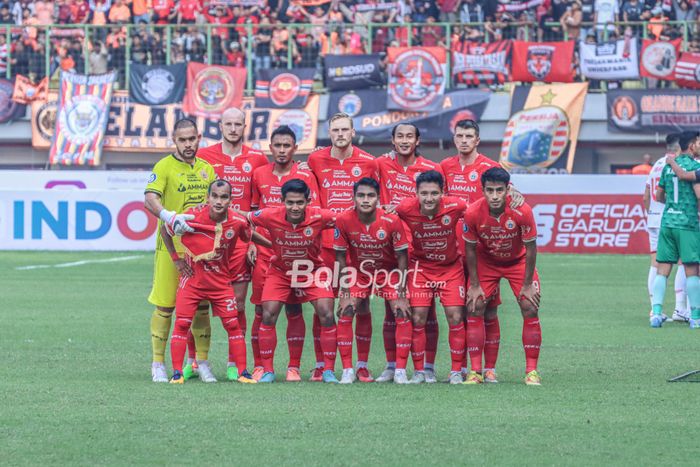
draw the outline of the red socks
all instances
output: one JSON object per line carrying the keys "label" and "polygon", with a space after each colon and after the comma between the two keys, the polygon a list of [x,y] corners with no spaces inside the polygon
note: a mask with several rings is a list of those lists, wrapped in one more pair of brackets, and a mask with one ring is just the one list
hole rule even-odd
{"label": "red socks", "polygon": [[353,321],[353,316],[341,316],[338,321],[337,328],[337,346],[340,356],[343,369],[353,368],[352,361],[353,333],[352,323]]}
{"label": "red socks", "polygon": [[526,373],[536,370],[538,361],[542,338],[539,318],[525,318],[523,322],[522,340],[526,359]]}
{"label": "red socks", "polygon": [[305,321],[302,313],[296,313],[292,314],[287,314],[288,325],[287,328],[286,336],[289,354],[289,367],[296,368],[300,368],[305,336]]}
{"label": "red socks", "polygon": [[230,317],[222,317],[222,324],[228,335],[228,362],[235,362],[238,369],[241,372],[246,369],[247,363],[247,358],[245,340],[239,324],[238,318],[235,316]]}
{"label": "red socks", "polygon": [[323,352],[321,344],[321,328],[320,321],[317,315],[314,313],[313,319],[312,332],[313,336],[314,348],[316,359],[316,363],[322,362],[324,361]]}
{"label": "red socks", "polygon": [[396,369],[406,369],[408,357],[411,350],[413,329],[412,322],[408,319],[400,318],[396,320]]}
{"label": "red socks", "polygon": [[355,336],[357,347],[357,360],[360,362],[367,362],[370,351],[372,332],[372,317],[370,313],[360,314],[355,315],[356,322],[355,327]]}
{"label": "red socks", "polygon": [[180,317],[176,317],[175,323],[172,334],[170,348],[171,346],[171,353],[172,367],[174,371],[182,372],[184,356],[187,349],[188,335],[191,335],[190,329],[192,322],[192,317],[186,318]]}
{"label": "red socks", "polygon": [[[330,370],[334,372],[337,348],[337,329],[335,323],[333,326],[320,328],[320,343],[322,350],[324,366],[324,370]],[[352,342],[352,336],[349,341]]]}
{"label": "red socks", "polygon": [[251,330],[251,345],[253,353],[254,363],[254,367],[259,367],[263,366],[261,356],[260,358],[259,339],[259,329],[262,322],[262,314],[255,313],[254,319]]}
{"label": "red socks", "polygon": [[188,332],[187,339],[187,348],[188,358],[193,359],[197,358],[196,357],[196,347],[194,338],[192,333],[191,330]]}
{"label": "red socks", "polygon": [[483,371],[482,361],[485,338],[485,329],[483,316],[473,317],[471,316],[467,318],[466,335],[466,346],[468,351],[471,364],[471,370],[479,373]]}
{"label": "red socks", "polygon": [[245,309],[242,307],[238,309],[238,313],[237,318],[239,327],[243,336],[245,336],[247,332],[247,321],[245,313]]}
{"label": "red socks", "polygon": [[424,363],[426,343],[426,337],[425,326],[415,327],[414,325],[412,335],[412,348],[411,350],[414,367],[414,371],[424,371]]}
{"label": "red socks", "polygon": [[259,334],[258,339],[261,362],[265,372],[274,372],[274,354],[277,343],[277,336],[275,327],[265,325],[261,323],[259,329]]}
{"label": "red socks", "polygon": [[485,341],[483,355],[484,353],[484,368],[489,369],[495,369],[499,350],[500,338],[500,329],[498,317],[497,316],[493,319],[484,321],[485,327]]}
{"label": "red socks", "polygon": [[386,359],[387,362],[395,362],[397,357],[396,354],[396,342],[395,338],[396,328],[396,323],[393,311],[391,309],[389,304],[385,300],[385,316],[383,326],[383,336]]}
{"label": "red socks", "polygon": [[450,325],[448,338],[451,356],[452,366],[451,370],[453,371],[460,372],[462,367],[462,363],[465,351],[465,328],[463,322],[456,325]]}
{"label": "red socks", "polygon": [[425,362],[430,365],[434,365],[436,357],[439,335],[439,330],[437,318],[435,301],[433,299],[428,313],[425,327],[426,333],[426,345]]}

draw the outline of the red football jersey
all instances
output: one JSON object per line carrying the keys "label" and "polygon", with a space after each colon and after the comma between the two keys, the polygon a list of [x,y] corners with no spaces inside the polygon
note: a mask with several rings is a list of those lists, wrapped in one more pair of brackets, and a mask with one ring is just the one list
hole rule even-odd
{"label": "red football jersey", "polygon": [[397,205],[404,199],[408,197],[414,197],[416,194],[416,189],[415,180],[420,173],[430,170],[436,170],[445,176],[439,164],[419,156],[416,159],[413,165],[406,167],[402,166],[398,161],[397,156],[393,156],[385,155],[377,159],[380,181],[380,198],[383,205]]}
{"label": "red football jersey", "polygon": [[[369,177],[379,180],[377,163],[374,157],[357,147],[353,147],[353,151],[351,156],[341,161],[331,156],[331,146],[310,153],[307,162],[317,180],[321,207],[337,213],[344,211],[354,206],[353,195],[353,187],[355,182],[364,177]],[[323,248],[333,248],[333,231],[323,233]]]}
{"label": "red football jersey", "polygon": [[390,271],[396,268],[397,264],[395,252],[408,248],[408,241],[401,221],[396,215],[387,213],[382,209],[378,207],[375,220],[371,225],[362,224],[355,209],[348,210],[338,215],[336,222],[336,228],[334,237],[334,250],[348,251],[350,258],[349,263],[360,269],[369,273],[379,269]]}
{"label": "red football jersey", "polygon": [[[182,237],[182,242],[188,253],[184,256],[194,272],[191,278],[181,278],[181,286],[195,287],[199,289],[216,290],[226,289],[230,287],[231,279],[231,271],[230,258],[238,240],[248,242],[251,238],[251,229],[245,218],[237,213],[233,209],[229,209],[227,219],[221,223],[221,231],[218,235],[213,231],[217,224],[210,218],[208,205],[200,205],[186,211],[186,214],[191,214],[195,216],[191,222],[206,227],[211,225],[212,229],[197,229],[191,233],[185,233]],[[203,252],[213,252],[213,257],[209,259],[199,259],[192,256]]]}
{"label": "red football jersey", "polygon": [[282,207],[281,188],[283,184],[292,179],[301,179],[309,186],[311,193],[311,197],[310,206],[319,206],[319,199],[317,182],[314,176],[311,172],[298,169],[298,163],[293,165],[289,174],[284,176],[273,175],[274,163],[270,163],[256,169],[253,174],[252,183],[252,195],[251,208],[260,209],[270,207]]}
{"label": "red football jersey", "polygon": [[466,202],[456,197],[443,196],[436,215],[431,218],[421,214],[419,202],[417,197],[404,199],[398,206],[396,212],[412,233],[412,247],[411,262],[418,261],[420,267],[437,267],[451,265],[461,257],[456,247],[457,238],[456,227],[466,209]]}
{"label": "red football jersey", "polygon": [[469,207],[464,217],[464,228],[463,239],[468,242],[477,244],[477,253],[480,259],[488,262],[507,265],[515,263],[524,258],[525,254],[524,242],[536,241],[537,233],[535,220],[530,205],[524,204],[515,210],[506,203],[505,212],[496,218],[490,215],[488,204],[483,198]]}
{"label": "red football jersey", "polygon": [[271,264],[284,272],[291,270],[295,260],[309,260],[313,262],[315,269],[323,265],[320,255],[321,245],[321,232],[326,229],[332,229],[335,225],[335,214],[331,211],[315,207],[307,207],[304,221],[297,225],[293,225],[286,220],[286,209],[281,207],[258,210],[249,214],[249,219],[254,226],[267,229],[274,253],[271,259]]}
{"label": "red football jersey", "polygon": [[479,153],[473,164],[465,166],[460,165],[459,155],[452,156],[445,159],[440,163],[443,172],[446,176],[445,193],[451,196],[458,197],[466,201],[468,205],[482,198],[483,194],[481,183],[481,175],[487,170],[494,167],[501,167],[498,163]]}
{"label": "red football jersey", "polygon": [[197,156],[208,162],[214,169],[218,178],[228,181],[232,186],[232,207],[244,211],[250,211],[252,195],[252,179],[255,169],[268,164],[268,159],[262,152],[243,145],[241,154],[232,158],[222,152],[222,143],[197,150]]}

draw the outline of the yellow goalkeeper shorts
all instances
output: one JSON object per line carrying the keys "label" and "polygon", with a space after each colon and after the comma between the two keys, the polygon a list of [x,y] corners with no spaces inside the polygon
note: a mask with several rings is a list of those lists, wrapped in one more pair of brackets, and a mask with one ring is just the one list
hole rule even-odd
{"label": "yellow goalkeeper shorts", "polygon": [[157,250],[155,251],[154,264],[154,270],[152,290],[148,298],[149,302],[156,306],[168,308],[175,307],[176,301],[176,294],[179,283],[179,274],[169,254],[166,250]]}

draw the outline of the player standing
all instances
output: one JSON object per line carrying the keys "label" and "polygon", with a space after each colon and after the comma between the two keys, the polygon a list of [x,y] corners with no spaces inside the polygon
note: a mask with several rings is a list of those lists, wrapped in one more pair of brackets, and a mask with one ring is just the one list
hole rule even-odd
{"label": "player standing", "polygon": [[[302,180],[309,186],[311,193],[310,206],[318,206],[318,189],[314,175],[308,171],[301,170],[294,158],[297,148],[296,135],[288,126],[282,125],[271,133],[270,146],[273,162],[256,169],[253,174],[251,207],[256,210],[273,207],[283,207],[281,188],[288,181],[295,178]],[[267,248],[259,247],[256,252],[252,277],[252,294],[250,300],[255,306],[255,317],[251,330],[251,340],[255,365],[253,379],[260,379],[264,372],[258,344],[259,330],[263,314],[261,296],[273,251]],[[288,322],[286,336],[289,352],[289,362],[286,379],[293,382],[301,381],[299,370],[305,337],[305,323],[300,303],[288,302],[285,307]],[[261,235],[267,236],[265,229],[261,229]]]}
{"label": "player standing", "polygon": [[537,371],[537,366],[541,342],[541,329],[538,314],[540,299],[540,284],[536,269],[537,235],[535,220],[530,207],[526,203],[516,209],[510,207],[507,201],[508,186],[510,182],[510,174],[500,167],[488,169],[481,177],[484,198],[470,205],[464,217],[464,237],[469,279],[469,286],[467,294],[467,346],[471,363],[471,369],[464,384],[479,384],[485,382],[482,373],[482,355],[485,339],[484,313],[489,302],[497,292],[501,278],[507,279],[518,301],[523,318],[522,338],[526,359],[526,372],[525,383],[529,385],[541,385],[541,379]]}
{"label": "player standing", "polygon": [[[410,319],[410,309],[406,296],[406,276],[408,260],[408,242],[401,220],[395,215],[378,208],[380,188],[379,182],[371,178],[363,178],[354,185],[354,208],[337,215],[334,247],[341,274],[338,311],[338,348],[343,366],[341,384],[352,384],[356,378],[352,363],[353,315],[361,312],[370,313],[369,297],[373,295],[384,299],[396,317],[396,350],[396,369],[394,380],[398,383],[407,383],[406,364],[410,350],[412,337],[412,327]],[[348,256],[352,265],[351,271],[344,275]],[[350,283],[346,286],[343,281],[347,277]]]}
{"label": "player standing", "polygon": [[[698,264],[700,260],[700,228],[698,220],[698,199],[700,195],[700,186],[697,182],[697,176],[700,171],[700,163],[692,158],[700,155],[700,133],[693,131],[686,131],[681,133],[679,140],[681,155],[676,158],[672,153],[666,156],[668,164],[663,169],[656,192],[656,199],[665,204],[661,222],[656,260],[659,264],[658,273],[654,281],[652,305],[651,327],[657,328],[663,326],[662,307],[667,279],[673,265],[680,259],[684,267],[686,275],[686,287],[691,309],[689,324],[691,329],[700,329],[700,278],[698,278]],[[687,179],[696,180],[692,182]]]}
{"label": "player standing", "polygon": [[308,207],[310,200],[310,189],[301,179],[291,179],[282,186],[281,195],[285,207],[268,208],[247,214],[252,226],[265,228],[269,232],[274,252],[262,292],[263,319],[259,329],[259,343],[260,353],[265,372],[258,381],[262,383],[274,382],[274,354],[277,342],[275,325],[282,306],[286,303],[297,301],[301,303],[311,301],[320,323],[320,344],[322,349],[324,370],[322,374],[322,381],[328,383],[338,383],[334,370],[337,346],[337,331],[333,313],[334,297],[332,286],[332,270],[328,270],[325,275],[317,271],[324,265],[320,257],[322,231],[335,227],[335,216],[331,211],[315,207]]}
{"label": "player standing", "polygon": [[[338,213],[353,207],[353,187],[355,182],[365,177],[378,179],[376,158],[351,144],[355,134],[351,117],[343,113],[339,113],[332,116],[329,121],[329,132],[331,146],[312,152],[308,158],[308,165],[315,175],[319,189],[319,200],[322,208]],[[367,368],[367,360],[370,349],[372,330],[371,315],[365,313],[356,315],[356,333],[358,358],[356,375],[361,382],[369,382],[374,381]],[[323,361],[319,335],[320,329],[318,317],[314,315],[313,330],[317,364],[312,373],[311,381],[320,381],[323,370]],[[335,252],[333,248],[333,231],[326,231],[323,235],[321,256],[325,265],[332,269],[335,261]]]}
{"label": "player standing", "polygon": [[[647,212],[647,230],[649,239],[651,260],[648,277],[648,290],[650,301],[652,301],[653,293],[653,285],[658,269],[656,258],[659,231],[661,224],[661,219],[664,208],[664,204],[657,201],[655,197],[661,174],[667,163],[665,155],[655,162],[647,178],[643,199],[644,205]],[[675,279],[675,288],[676,306],[672,317],[672,321],[688,321],[689,315],[687,308],[687,297],[685,289],[685,271],[683,267],[677,267]],[[666,135],[666,154],[673,154],[678,155],[680,151],[679,141],[680,133]],[[661,319],[666,319],[664,314]],[[654,313],[650,311],[650,316]]]}
{"label": "player standing", "polygon": [[[152,214],[160,219],[160,225],[169,224],[176,233],[180,234],[190,229],[185,222],[188,218],[182,212],[205,201],[208,185],[216,178],[213,168],[206,162],[196,157],[197,150],[201,136],[198,131],[195,122],[189,119],[180,119],[174,124],[173,138],[176,152],[161,159],[154,167],[145,191],[145,206]],[[170,257],[160,235],[158,235],[155,254],[153,286],[148,301],[157,307],[153,312],[150,325],[153,356],[152,371],[152,381],[157,382],[168,382],[164,362],[164,356],[171,325],[172,314],[175,307],[180,263],[174,263]],[[208,310],[196,314],[192,324],[197,350],[197,358],[200,364],[199,377],[206,382],[216,381],[207,363],[207,355],[210,336],[205,330],[210,328]],[[177,252],[182,254],[183,248],[178,238],[174,243]]]}
{"label": "player standing", "polygon": [[[415,181],[418,175],[429,170],[435,170],[442,173],[440,165],[417,154],[420,143],[420,131],[414,124],[398,124],[392,130],[392,142],[394,149],[392,154],[377,158],[381,190],[381,200],[384,205],[398,205],[403,199],[415,197],[416,193]],[[396,365],[396,343],[394,338],[396,331],[395,312],[385,301],[384,338],[384,344],[386,356],[386,367],[376,381],[381,382],[394,380],[394,369]],[[434,299],[430,306],[426,323],[425,380],[428,384],[437,382],[434,370],[434,365],[439,335],[439,330]]]}
{"label": "player standing", "polygon": [[[214,316],[219,316],[228,336],[228,357],[227,380],[253,384],[256,381],[238,373],[238,368],[245,368],[246,360],[246,349],[244,337],[238,321],[235,297],[230,282],[232,264],[230,258],[234,251],[238,240],[249,241],[252,235],[255,242],[271,243],[252,232],[246,219],[230,208],[231,200],[231,185],[223,180],[216,180],[209,186],[207,204],[191,208],[185,212],[193,218],[188,222],[194,232],[184,234],[181,241],[185,250],[186,266],[180,279],[176,302],[176,317],[171,344],[173,375],[171,383],[182,384],[185,380],[182,371],[189,330],[200,302],[206,300],[211,304]],[[161,226],[161,233],[165,244],[174,261],[181,261],[174,247],[171,233]]]}
{"label": "player standing", "polygon": [[413,322],[412,349],[414,372],[411,383],[425,383],[424,362],[426,341],[425,326],[429,309],[435,297],[439,297],[445,312],[449,326],[449,343],[452,365],[449,381],[453,384],[462,383],[461,369],[465,347],[464,307],[465,301],[465,279],[461,256],[456,248],[457,238],[456,227],[466,208],[466,204],[463,200],[443,195],[444,191],[444,178],[438,171],[431,170],[420,174],[416,181],[416,197],[404,199],[396,209],[396,213],[405,222],[408,231],[412,232],[412,250],[408,283]]}
{"label": "player standing", "polygon": [[[230,108],[223,112],[219,126],[222,136],[222,142],[199,150],[197,156],[210,163],[214,169],[219,179],[228,181],[232,187],[231,203],[233,208],[243,212],[251,211],[250,202],[252,198],[252,177],[255,169],[268,164],[268,160],[263,152],[253,149],[243,143],[246,126],[245,113],[237,108]],[[240,325],[245,337],[247,327],[245,308],[248,286],[251,279],[251,268],[247,259],[250,246],[247,241],[239,241],[234,252],[231,256],[232,265],[231,274],[231,281],[237,304]],[[241,371],[246,373],[244,367]]]}

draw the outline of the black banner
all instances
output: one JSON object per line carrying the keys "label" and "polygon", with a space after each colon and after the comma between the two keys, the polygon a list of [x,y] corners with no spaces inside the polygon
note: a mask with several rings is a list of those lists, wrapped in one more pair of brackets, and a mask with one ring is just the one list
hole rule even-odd
{"label": "black banner", "polygon": [[609,131],[627,133],[656,132],[670,132],[690,130],[696,130],[700,124],[700,95],[696,90],[673,89],[651,89],[647,90],[613,90],[607,92],[608,126]]}
{"label": "black banner", "polygon": [[170,65],[158,65],[152,66],[136,64],[130,65],[130,81],[129,96],[131,101],[137,103],[145,105],[163,105],[168,104],[181,103],[184,97],[186,80],[186,63]]}
{"label": "black banner", "polygon": [[273,109],[276,108],[301,108],[305,107],[313,86],[315,69],[311,68],[298,68],[289,70],[283,69],[262,69],[258,71],[258,77],[256,81],[254,94],[256,107]]}
{"label": "black banner", "polygon": [[334,92],[330,94],[328,115],[343,111],[353,117],[353,122],[357,135],[374,139],[382,139],[389,140],[391,136],[391,129],[398,123],[411,123],[418,127],[423,141],[436,141],[452,138],[455,123],[462,119],[472,119],[478,121],[482,114],[490,97],[490,92],[486,90],[469,89],[449,92],[445,94],[443,104],[439,110],[432,112],[422,112],[391,110],[387,110],[386,99],[386,90],[364,90],[353,93],[343,92]]}
{"label": "black banner", "polygon": [[330,90],[344,90],[368,88],[374,86],[382,86],[386,84],[386,80],[382,73],[380,56],[376,54],[370,55],[327,55],[325,58],[325,77],[326,87]]}

